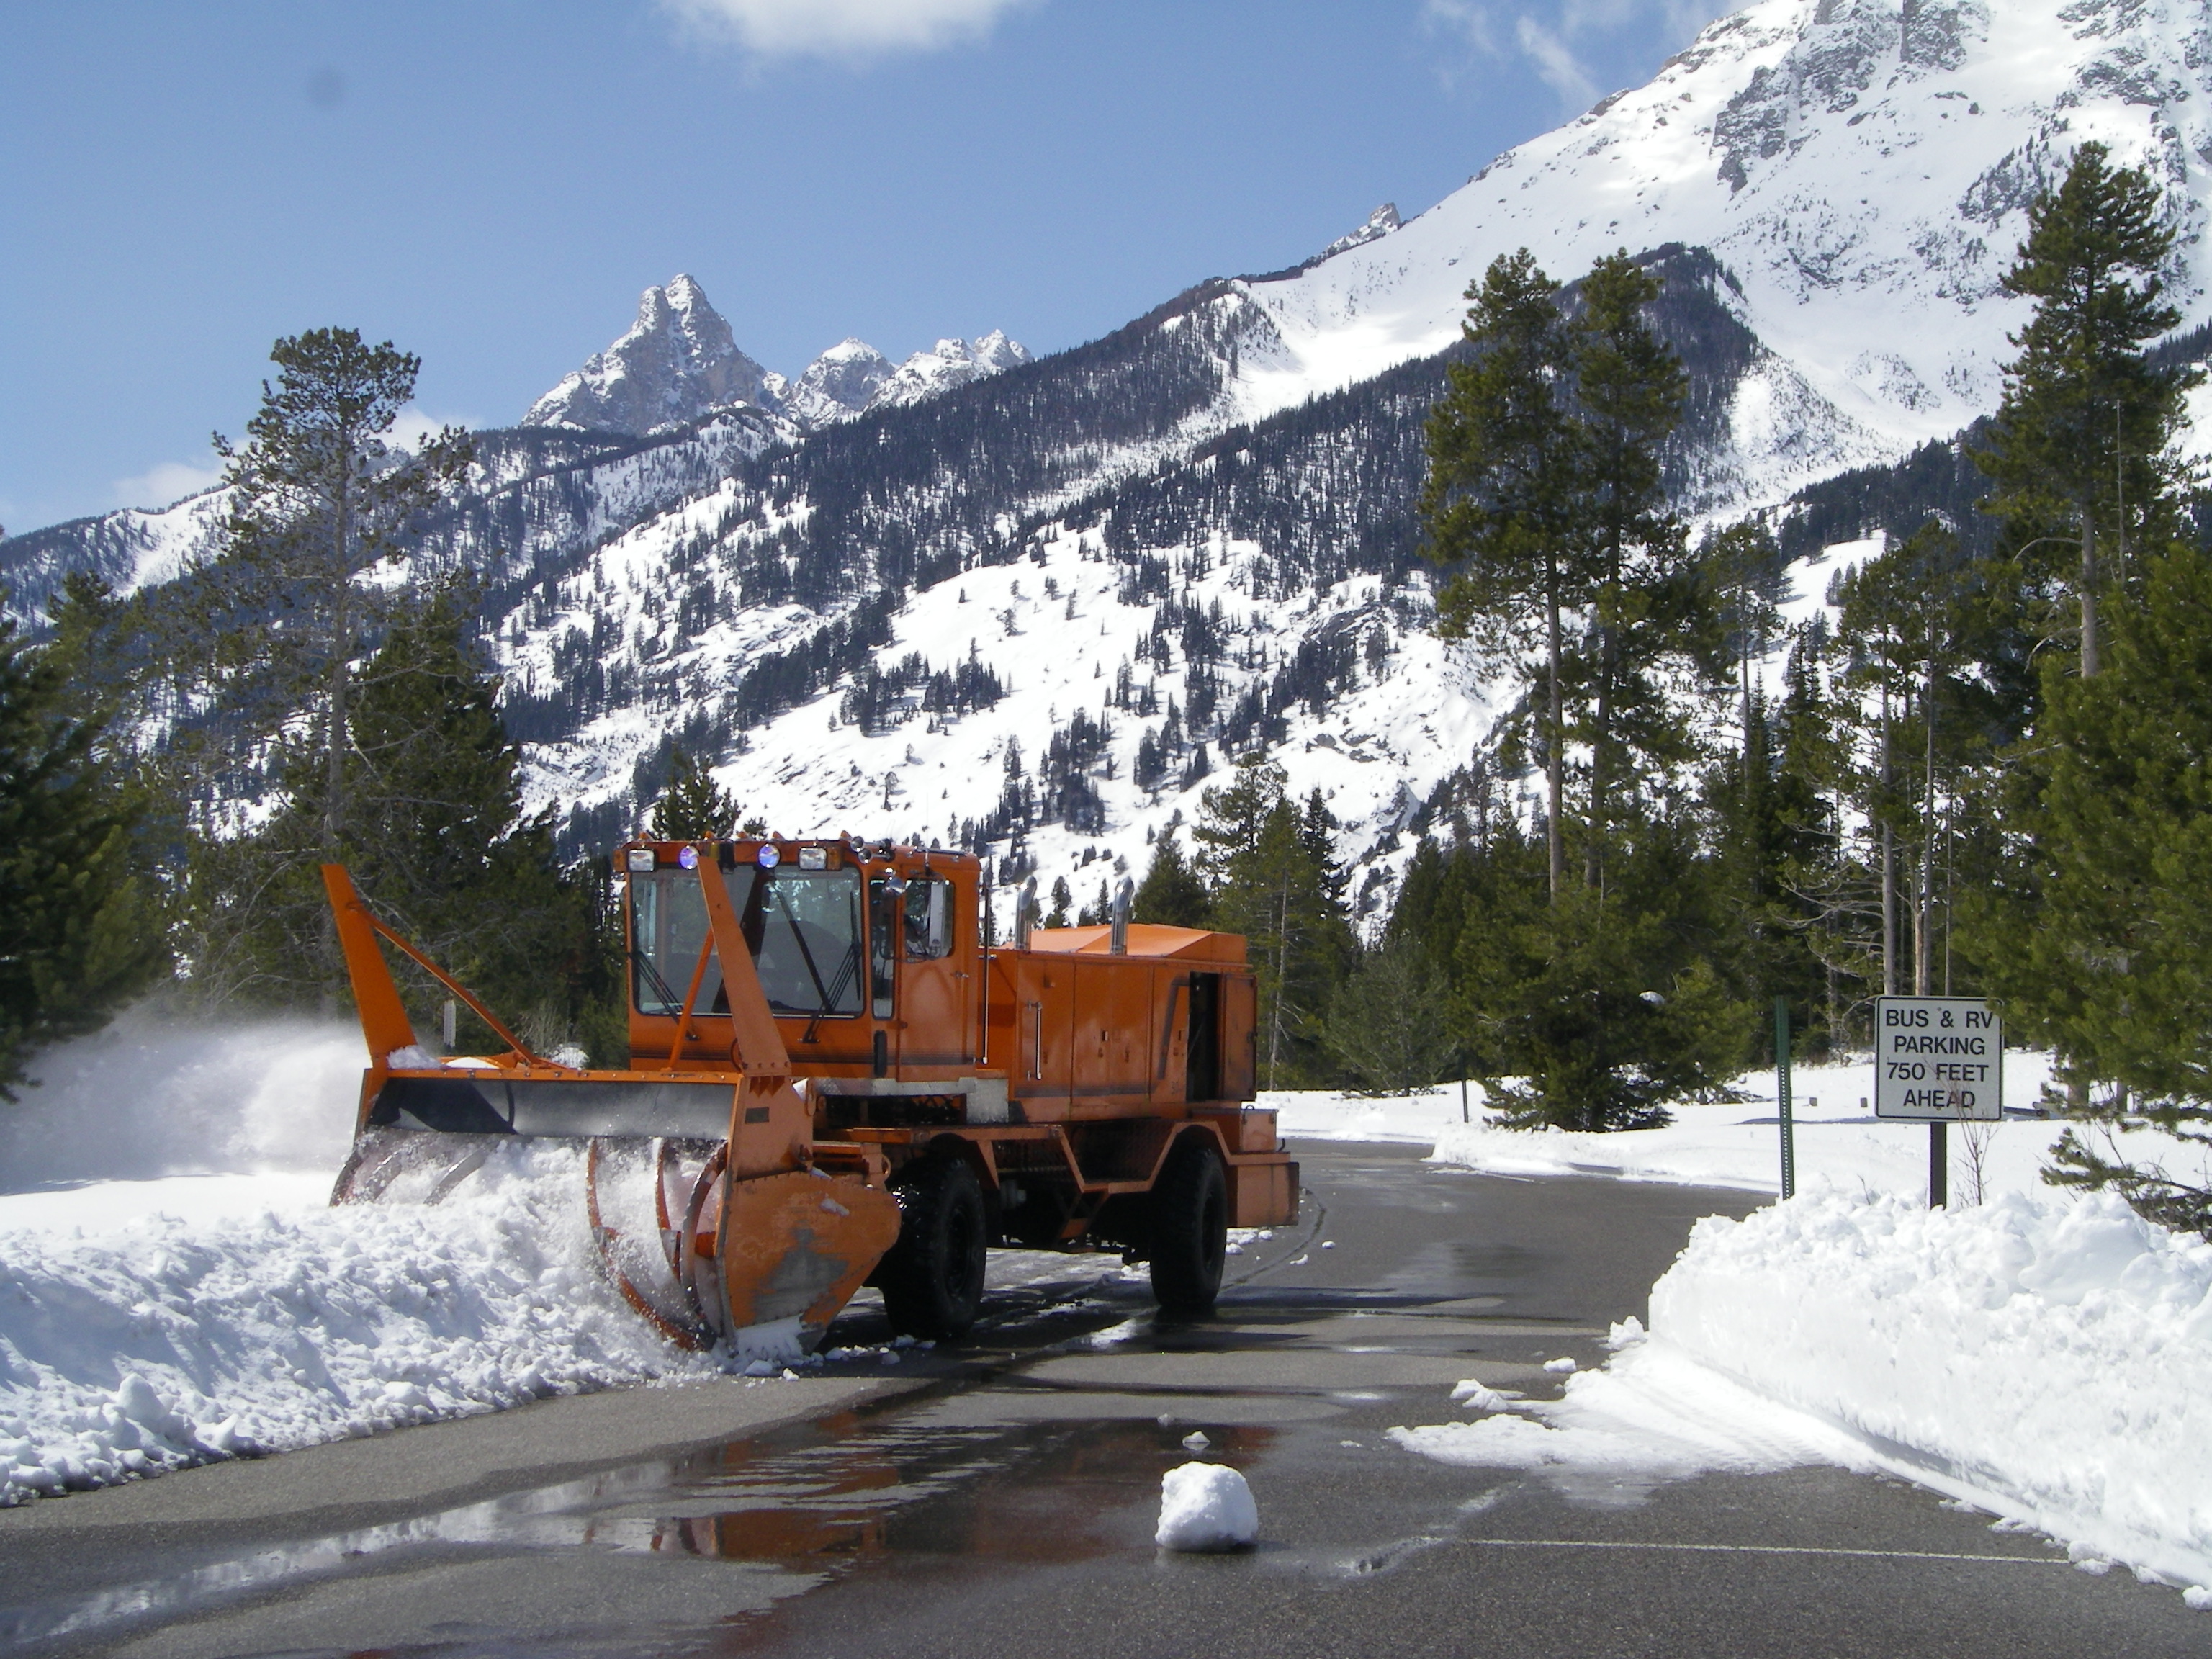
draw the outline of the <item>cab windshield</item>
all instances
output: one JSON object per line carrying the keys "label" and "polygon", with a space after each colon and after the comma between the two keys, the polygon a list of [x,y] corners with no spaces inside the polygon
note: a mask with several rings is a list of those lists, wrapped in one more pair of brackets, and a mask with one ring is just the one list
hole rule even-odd
{"label": "cab windshield", "polygon": [[[856,870],[805,872],[783,867],[769,872],[745,864],[722,873],[772,1012],[787,1017],[855,1016],[860,1013],[863,993],[860,877]],[[671,869],[631,876],[633,997],[643,1015],[678,1015],[705,951],[706,970],[690,1005],[700,1013],[729,1012],[719,960],[708,950],[708,924],[698,872]]]}

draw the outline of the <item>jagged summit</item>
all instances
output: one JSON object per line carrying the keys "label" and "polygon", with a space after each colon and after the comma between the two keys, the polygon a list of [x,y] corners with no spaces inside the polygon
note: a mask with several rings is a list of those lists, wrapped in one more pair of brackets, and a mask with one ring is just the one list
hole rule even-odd
{"label": "jagged summit", "polygon": [[966,343],[957,338],[940,339],[930,351],[915,353],[887,380],[874,398],[875,406],[912,404],[1032,359],[1027,349],[998,330]]}
{"label": "jagged summit", "polygon": [[779,376],[771,377],[770,389],[787,414],[804,426],[811,428],[852,417],[868,408],[896,369],[886,356],[857,337],[848,337],[820,355],[796,380],[786,382]]}
{"label": "jagged summit", "polygon": [[1359,228],[1330,243],[1316,258],[1315,263],[1376,240],[1401,228],[1402,222],[1395,204],[1386,202],[1376,208]]}
{"label": "jagged summit", "polygon": [[969,342],[947,338],[897,366],[868,343],[851,336],[825,351],[793,379],[766,370],[736,345],[731,329],[692,276],[679,275],[665,286],[646,289],[631,329],[536,402],[519,424],[645,435],[727,406],[750,404],[809,430],[851,418],[873,407],[912,404],[1030,359],[1030,352],[998,330]]}
{"label": "jagged summit", "polygon": [[694,419],[716,407],[765,401],[765,370],[735,344],[730,328],[692,276],[680,274],[665,287],[647,288],[641,297],[637,319],[629,331],[533,404],[520,424],[617,431],[641,435],[667,425]]}

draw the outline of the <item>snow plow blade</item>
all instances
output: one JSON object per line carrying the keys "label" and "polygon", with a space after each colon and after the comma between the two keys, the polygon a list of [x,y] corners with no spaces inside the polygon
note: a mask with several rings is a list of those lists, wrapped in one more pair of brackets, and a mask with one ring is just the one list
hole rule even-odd
{"label": "snow plow blade", "polygon": [[[854,1147],[816,1146],[811,1086],[793,1081],[787,1054],[718,884],[710,885],[708,907],[733,971],[724,991],[733,1007],[754,1000],[725,1069],[586,1070],[533,1054],[473,996],[369,911],[341,866],[323,869],[371,1058],[363,1082],[355,1145],[333,1191],[332,1203],[439,1203],[521,1142],[567,1146],[574,1153],[588,1224],[610,1281],[636,1311],[674,1344],[750,1358],[810,1352],[898,1236],[901,1215],[881,1157]],[[420,1048],[378,941],[388,941],[476,1012],[509,1047],[498,1055],[442,1061]]]}

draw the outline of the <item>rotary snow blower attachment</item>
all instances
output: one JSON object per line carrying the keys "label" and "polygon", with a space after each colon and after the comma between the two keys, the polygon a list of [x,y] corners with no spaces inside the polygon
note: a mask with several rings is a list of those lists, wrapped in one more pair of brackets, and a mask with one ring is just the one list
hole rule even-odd
{"label": "rotary snow blower attachment", "polygon": [[[1296,1218],[1298,1171],[1276,1139],[1273,1112],[1252,1109],[1255,997],[1241,937],[1129,922],[1126,880],[1110,925],[1041,930],[1025,894],[1010,945],[994,942],[975,856],[898,844],[770,839],[629,843],[614,854],[629,949],[629,1067],[589,1070],[535,1054],[470,993],[373,914],[339,866],[324,872],[369,1051],[354,1146],[332,1202],[439,1202],[517,1139],[579,1142],[588,1217],[611,1280],[641,1316],[675,1343],[760,1355],[811,1350],[863,1282],[879,1287],[892,1326],[918,1337],[958,1338],[978,1316],[989,1245],[1111,1249],[1146,1262],[1164,1312],[1193,1316],[1210,1310],[1223,1278],[1228,1226],[1278,1226]],[[432,976],[508,1046],[495,1055],[441,1059],[420,1046],[382,951],[388,944]]]}
{"label": "rotary snow blower attachment", "polygon": [[[812,1110],[792,1068],[720,883],[701,884],[709,927],[693,975],[692,1000],[720,941],[738,1033],[713,1065],[672,1054],[660,1066],[611,1071],[579,1069],[534,1054],[475,997],[368,910],[341,866],[323,869],[370,1054],[354,1148],[337,1180],[332,1202],[437,1202],[475,1172],[501,1144],[519,1135],[582,1139],[589,1220],[611,1279],[637,1312],[680,1346],[767,1353],[808,1352],[898,1237],[899,1212],[880,1156],[818,1157],[811,1142]],[[508,1046],[504,1053],[452,1066],[422,1049],[377,942],[381,938],[415,962],[471,1010]]]}

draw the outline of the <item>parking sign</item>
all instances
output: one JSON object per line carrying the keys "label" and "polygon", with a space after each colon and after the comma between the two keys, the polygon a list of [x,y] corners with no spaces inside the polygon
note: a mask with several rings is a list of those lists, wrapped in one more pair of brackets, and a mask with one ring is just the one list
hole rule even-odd
{"label": "parking sign", "polygon": [[1929,1121],[1995,1120],[2002,1116],[2002,1028],[1999,1018],[1982,999],[1898,996],[1877,998],[1875,1007],[1875,1111],[1879,1117]]}

